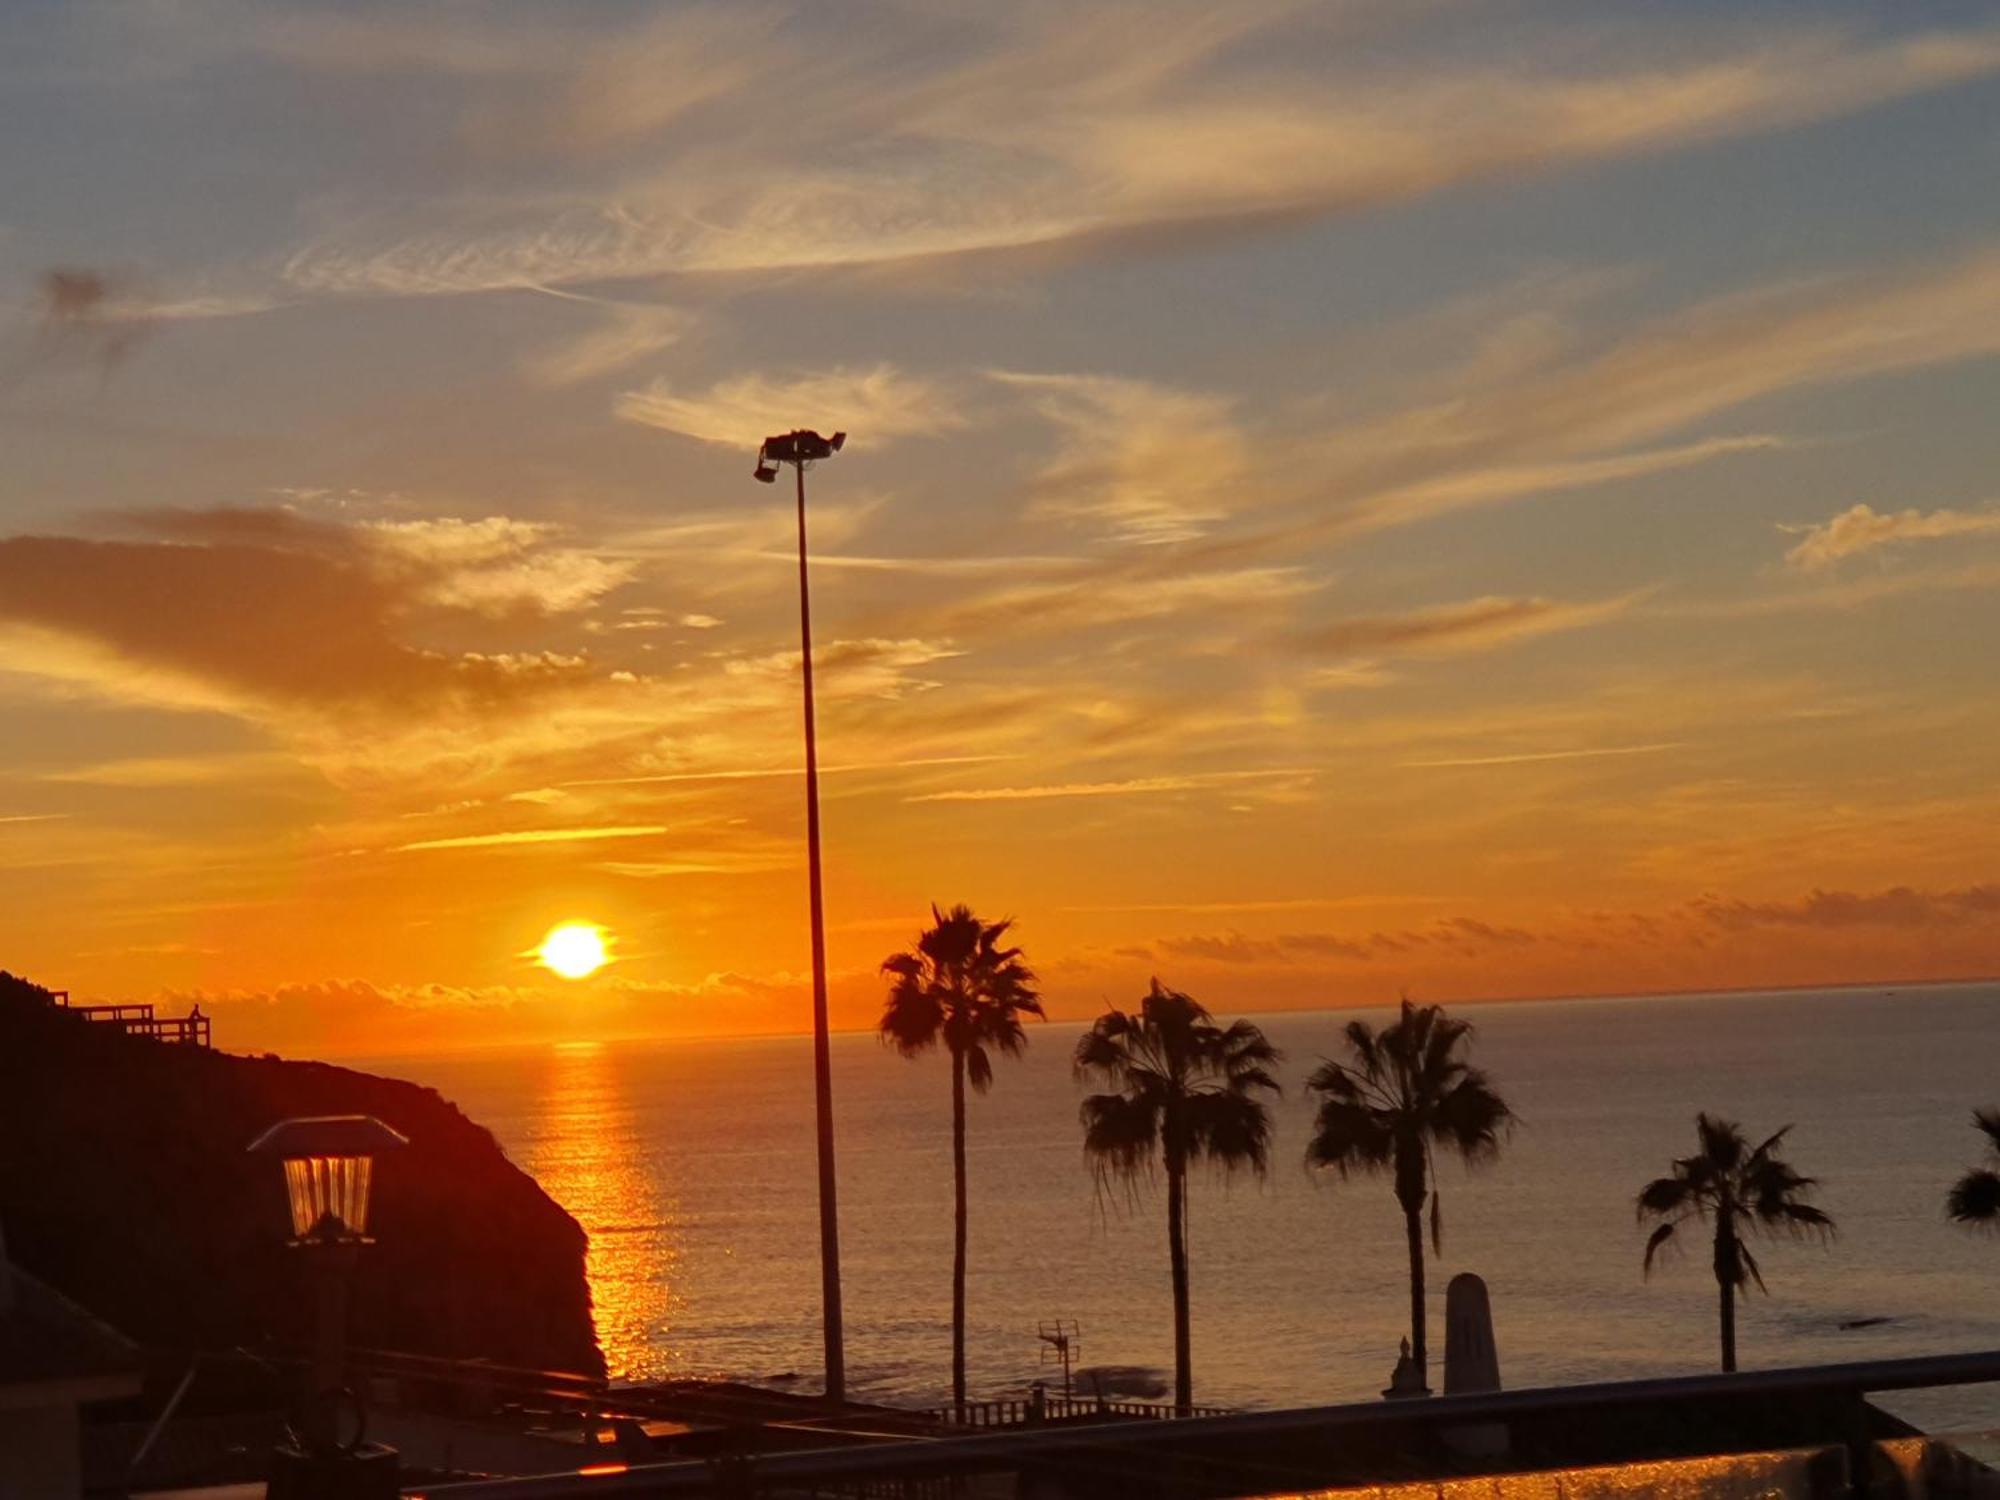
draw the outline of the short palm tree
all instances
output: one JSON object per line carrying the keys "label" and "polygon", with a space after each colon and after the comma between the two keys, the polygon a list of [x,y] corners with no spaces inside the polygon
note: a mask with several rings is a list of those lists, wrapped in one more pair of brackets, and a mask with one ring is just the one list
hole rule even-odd
{"label": "short palm tree", "polygon": [[[2000,1171],[1983,1167],[1967,1170],[1954,1185],[1948,1194],[1946,1208],[1950,1217],[1961,1224],[1987,1228],[2000,1227]],[[1985,1136],[1990,1155],[2000,1161],[2000,1110],[1975,1110],[1973,1118],[1974,1127]]]}
{"label": "short palm tree", "polygon": [[1783,1128],[1753,1149],[1738,1124],[1702,1113],[1697,1115],[1698,1152],[1674,1161],[1669,1175],[1650,1181],[1637,1198],[1638,1218],[1662,1220],[1647,1240],[1643,1266],[1649,1274],[1658,1252],[1672,1241],[1679,1225],[1692,1218],[1713,1223],[1712,1266],[1719,1290],[1721,1366],[1724,1373],[1736,1370],[1735,1297],[1752,1282],[1764,1290],[1760,1267],[1745,1242],[1746,1235],[1780,1230],[1796,1238],[1812,1235],[1825,1240],[1835,1231],[1832,1217],[1806,1200],[1818,1180],[1801,1175],[1777,1153],[1791,1127]]}
{"label": "short palm tree", "polygon": [[1357,1019],[1346,1026],[1347,1061],[1324,1061],[1305,1085],[1321,1099],[1306,1154],[1308,1166],[1335,1169],[1342,1175],[1389,1173],[1404,1217],[1410,1274],[1410,1355],[1420,1378],[1428,1385],[1423,1214],[1428,1200],[1433,1250],[1441,1248],[1441,1195],[1435,1186],[1434,1153],[1439,1146],[1458,1155],[1470,1167],[1495,1158],[1516,1117],[1485,1074],[1464,1058],[1473,1027],[1435,1005],[1417,1006],[1405,998],[1395,1023],[1378,1030]]}
{"label": "short palm tree", "polygon": [[914,949],[890,956],[881,966],[891,983],[879,1029],[883,1041],[910,1058],[943,1044],[952,1062],[952,1136],[955,1191],[952,1378],[954,1406],[962,1410],[966,1400],[965,1341],[965,1285],[968,1218],[966,1156],[966,1086],[983,1094],[993,1081],[992,1054],[1017,1056],[1026,1044],[1022,1015],[1043,1016],[1035,976],[1022,961],[1020,948],[1003,945],[1010,922],[984,923],[962,904],[943,914],[933,905],[931,926],[919,935]]}
{"label": "short palm tree", "polygon": [[1192,1405],[1186,1181],[1190,1166],[1204,1161],[1228,1173],[1246,1166],[1261,1175],[1267,1166],[1272,1118],[1259,1094],[1281,1092],[1270,1071],[1281,1057],[1255,1025],[1245,1020],[1221,1025],[1192,996],[1165,988],[1155,979],[1136,1013],[1113,1008],[1099,1018],[1078,1044],[1073,1064],[1079,1078],[1103,1082],[1113,1091],[1087,1096],[1081,1107],[1086,1152],[1101,1173],[1133,1181],[1149,1173],[1156,1158],[1165,1167],[1171,1287],[1173,1299],[1176,1409],[1185,1413]]}

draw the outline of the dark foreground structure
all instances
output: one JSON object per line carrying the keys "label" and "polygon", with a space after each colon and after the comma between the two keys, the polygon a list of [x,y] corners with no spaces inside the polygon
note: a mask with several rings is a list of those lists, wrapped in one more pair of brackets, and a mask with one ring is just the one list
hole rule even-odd
{"label": "dark foreground structure", "polygon": [[656,1464],[600,1462],[579,1473],[424,1487],[427,1500],[563,1500],[576,1496],[985,1496],[1062,1500],[1091,1496],[1154,1500],[1341,1493],[1478,1496],[1631,1495],[2000,1496],[2000,1477],[1957,1449],[1927,1437],[1867,1401],[1872,1393],[2000,1381],[2000,1351],[1962,1355],[1237,1414],[1172,1421],[1070,1421],[956,1438],[829,1433],[823,1446]]}
{"label": "dark foreground structure", "polygon": [[0,971],[0,1215],[11,1260],[143,1347],[154,1382],[176,1382],[197,1354],[298,1345],[309,1335],[310,1308],[286,1240],[284,1200],[275,1169],[255,1169],[244,1148],[279,1119],[364,1113],[384,1121],[412,1140],[376,1193],[379,1242],[356,1270],[353,1338],[432,1355],[601,1373],[584,1266],[586,1243],[582,1228],[503,1152],[491,1134],[429,1088],[322,1063],[228,1054],[204,1045],[206,1018],[178,1022],[171,1037],[157,1020],[66,1005],[54,992]]}

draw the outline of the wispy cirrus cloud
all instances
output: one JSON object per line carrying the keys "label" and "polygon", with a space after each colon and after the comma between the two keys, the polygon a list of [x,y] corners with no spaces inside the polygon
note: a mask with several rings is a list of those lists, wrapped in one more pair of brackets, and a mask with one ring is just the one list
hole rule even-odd
{"label": "wispy cirrus cloud", "polygon": [[1565,602],[1536,597],[1484,597],[1401,614],[1340,619],[1297,631],[1289,640],[1296,648],[1312,654],[1340,655],[1403,651],[1427,654],[1460,654],[1489,650],[1536,637],[1595,626],[1627,614],[1639,596],[1629,595],[1599,601]]}
{"label": "wispy cirrus cloud", "polygon": [[671,831],[666,825],[627,825],[574,828],[551,828],[512,830],[420,840],[395,846],[394,853],[566,843],[659,836]]}
{"label": "wispy cirrus cloud", "polygon": [[1139,381],[1093,376],[995,372],[990,377],[1017,391],[1064,435],[1056,456],[1037,476],[1033,492],[1036,507],[1046,515],[1094,521],[1119,538],[1140,543],[1172,543],[1198,537],[1213,521],[1248,502],[1250,460],[1228,400]]}
{"label": "wispy cirrus cloud", "polygon": [[753,373],[728,378],[701,392],[677,391],[663,381],[622,395],[616,413],[624,419],[709,442],[753,449],[769,433],[805,426],[829,432],[852,428],[861,444],[880,445],[908,436],[961,428],[967,421],[955,400],[939,385],[884,364],[863,368],[839,368],[784,377]]}
{"label": "wispy cirrus cloud", "polygon": [[524,357],[519,368],[531,383],[548,387],[565,387],[623,372],[638,362],[681,341],[695,317],[684,309],[653,304],[612,302],[563,294],[567,300],[584,303],[594,309],[595,325]]}
{"label": "wispy cirrus cloud", "polygon": [[[672,771],[605,778],[580,779],[566,784],[572,786],[608,786],[697,783],[803,777],[803,764],[774,767],[740,768]],[[869,762],[818,766],[818,773],[823,776],[985,763],[1018,758],[1013,753],[982,753],[976,754],[928,756]]]}
{"label": "wispy cirrus cloud", "polygon": [[1266,781],[1309,781],[1319,773],[1312,767],[1283,767],[1248,770],[1189,773],[1100,782],[1079,782],[945,790],[912,796],[904,800],[915,802],[1037,801],[1063,798],[1139,796],[1199,790]]}
{"label": "wispy cirrus cloud", "polygon": [[[906,52],[872,45],[865,27],[834,34],[804,23],[770,29],[769,12],[679,11],[623,33],[566,40],[572,83],[467,101],[463,135],[567,147],[575,157],[643,142],[672,142],[672,170],[618,173],[596,191],[527,194],[509,215],[488,192],[460,210],[461,230],[348,232],[300,250],[285,268],[294,286],[327,291],[446,292],[639,278],[693,272],[852,268],[968,255],[1127,254],[1182,236],[1365,211],[1471,181],[1546,171],[1832,118],[2000,71],[2000,33],[1978,27],[1885,37],[1811,26],[1732,35],[1703,50],[1642,25],[1622,30],[1581,63],[1529,42],[1508,65],[1405,66],[1371,53],[1365,68],[1344,58],[1338,25],[1306,25],[1290,4],[1152,13],[1029,6],[914,29],[930,43],[931,66],[911,69]],[[496,37],[408,37],[383,42],[383,66],[435,54],[445,75],[515,69]],[[354,28],[320,45],[365,64],[369,42]],[[770,111],[763,80],[778,68],[790,79],[785,111]],[[310,39],[289,49],[299,65],[313,66]],[[845,143],[836,161],[821,149],[830,138]]]}
{"label": "wispy cirrus cloud", "polygon": [[1925,512],[1910,507],[1898,512],[1878,512],[1865,503],[1859,503],[1821,523],[1780,527],[1802,538],[1786,552],[1786,563],[1805,571],[1825,570],[1848,558],[1882,548],[1915,541],[2000,534],[2000,509],[1965,511],[1946,508]]}
{"label": "wispy cirrus cloud", "polygon": [[1185,627],[1191,620],[1226,616],[1239,624],[1264,618],[1323,588],[1323,583],[1297,567],[1205,568],[1189,564],[1176,569],[1170,557],[1156,567],[1116,558],[1035,571],[1051,575],[962,593],[921,605],[899,604],[884,610],[876,622],[884,628],[922,629],[953,640],[1019,640],[1172,619]]}
{"label": "wispy cirrus cloud", "polygon": [[339,11],[328,9],[260,9],[248,17],[239,43],[269,58],[313,73],[378,77],[402,74],[502,85],[467,103],[460,125],[461,138],[483,155],[589,157],[657,132],[707,102],[734,92],[758,76],[784,12],[774,6],[747,4],[678,7],[630,25],[605,27],[537,19],[482,17],[477,24],[448,13]]}
{"label": "wispy cirrus cloud", "polygon": [[[1498,367],[1482,353],[1432,379],[1387,412],[1350,422],[1292,423],[1292,431],[1248,434],[1260,462],[1254,478],[1270,517],[1198,541],[1179,556],[1180,566],[1234,564],[1380,530],[1429,522],[1458,511],[1662,475],[1783,450],[1801,441],[1769,433],[1685,434],[1766,397],[1961,362],[2000,352],[2000,253],[1984,246],[1957,259],[1771,285],[1715,297],[1595,339],[1576,336],[1544,340]],[[1285,476],[1305,469],[1308,484]]]}
{"label": "wispy cirrus cloud", "polygon": [[1477,756],[1402,761],[1405,767],[1417,769],[1477,768],[1656,754],[1683,748],[1685,741],[1663,741],[1649,744],[1605,746]]}

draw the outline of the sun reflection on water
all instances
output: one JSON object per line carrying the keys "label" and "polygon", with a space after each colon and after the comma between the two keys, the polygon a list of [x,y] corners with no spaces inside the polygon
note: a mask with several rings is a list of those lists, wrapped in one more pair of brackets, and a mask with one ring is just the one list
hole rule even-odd
{"label": "sun reflection on water", "polygon": [[1812,1481],[1818,1450],[1783,1451],[1675,1459],[1431,1481],[1412,1481],[1272,1494],[1263,1500],[1639,1500],[1782,1500],[1817,1493]]}
{"label": "sun reflection on water", "polygon": [[620,1069],[616,1052],[595,1043],[572,1043],[553,1049],[526,1167],[550,1195],[576,1218],[589,1237],[586,1267],[598,1340],[614,1378],[661,1378],[674,1373],[681,1306],[677,1206],[659,1181],[650,1136]]}

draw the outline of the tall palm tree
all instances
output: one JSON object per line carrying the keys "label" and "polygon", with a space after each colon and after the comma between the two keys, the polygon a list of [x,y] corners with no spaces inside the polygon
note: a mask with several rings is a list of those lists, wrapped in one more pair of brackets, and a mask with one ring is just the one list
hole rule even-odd
{"label": "tall palm tree", "polygon": [[[1950,1217],[1961,1224],[1989,1228],[2000,1226],[2000,1172],[1990,1168],[1969,1169],[1954,1185],[1947,1196],[1946,1210]],[[1973,1118],[1974,1127],[1984,1135],[1991,1155],[2000,1161],[2000,1110],[1975,1110]]]}
{"label": "tall palm tree", "polygon": [[1785,1127],[1752,1149],[1738,1124],[1702,1113],[1697,1114],[1698,1152],[1674,1161],[1670,1173],[1647,1184],[1636,1200],[1638,1217],[1663,1220],[1648,1237],[1643,1266],[1649,1274],[1658,1252],[1672,1240],[1679,1225],[1691,1218],[1713,1222],[1712,1267],[1719,1288],[1721,1365],[1724,1373],[1736,1370],[1735,1297],[1752,1282],[1765,1290],[1759,1265],[1745,1242],[1746,1235],[1780,1230],[1795,1238],[1813,1235],[1825,1240],[1835,1232],[1832,1217],[1806,1200],[1818,1180],[1801,1175],[1777,1153],[1791,1127]]}
{"label": "tall palm tree", "polygon": [[965,1282],[968,1215],[965,1145],[967,1084],[983,1094],[993,1081],[992,1053],[1017,1057],[1026,1044],[1022,1015],[1044,1016],[1033,973],[1022,961],[1020,948],[1003,946],[1011,922],[984,923],[961,903],[945,914],[932,906],[932,925],[919,936],[913,949],[890,956],[881,966],[891,983],[879,1029],[883,1042],[912,1058],[942,1043],[952,1062],[952,1140],[955,1196],[952,1377],[954,1406],[962,1410],[966,1401],[965,1342]]}
{"label": "tall palm tree", "polygon": [[1102,1174],[1134,1180],[1149,1173],[1156,1153],[1165,1170],[1171,1287],[1173,1299],[1176,1409],[1184,1414],[1192,1405],[1186,1182],[1189,1166],[1205,1161],[1228,1173],[1246,1166],[1261,1175],[1267,1167],[1272,1118],[1257,1092],[1281,1092],[1270,1071],[1281,1056],[1253,1023],[1238,1020],[1224,1027],[1192,996],[1165,988],[1155,979],[1136,1013],[1110,1008],[1079,1041],[1073,1061],[1078,1078],[1105,1083],[1113,1091],[1087,1096],[1080,1109],[1086,1152]]}
{"label": "tall palm tree", "polygon": [[1433,1250],[1441,1249],[1441,1195],[1434,1186],[1434,1152],[1439,1146],[1460,1156],[1469,1167],[1492,1161],[1516,1117],[1483,1071],[1469,1064],[1463,1053],[1473,1029],[1435,1005],[1415,1006],[1405,997],[1397,1021],[1379,1030],[1357,1019],[1346,1026],[1347,1062],[1324,1061],[1306,1082],[1319,1099],[1314,1132],[1305,1150],[1308,1166],[1334,1168],[1343,1176],[1389,1172],[1404,1217],[1410,1273],[1410,1354],[1422,1383],[1428,1386],[1423,1215],[1428,1200]]}

